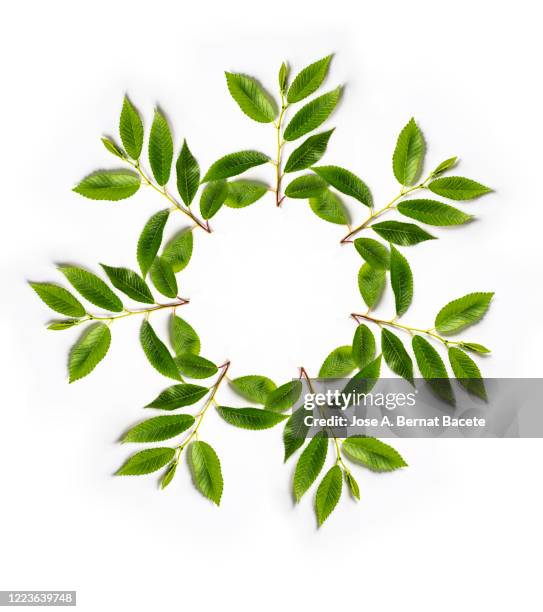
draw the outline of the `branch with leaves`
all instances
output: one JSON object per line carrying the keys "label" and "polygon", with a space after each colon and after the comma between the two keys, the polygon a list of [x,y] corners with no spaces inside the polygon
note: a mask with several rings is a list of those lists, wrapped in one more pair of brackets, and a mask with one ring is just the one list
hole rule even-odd
{"label": "branch with leaves", "polygon": [[[302,69],[289,85],[289,69],[286,63],[281,64],[278,79],[278,90],[279,104],[262,86],[256,79],[243,74],[226,72],[228,90],[244,114],[258,123],[272,123],[275,131],[275,152],[271,156],[255,151],[243,151],[227,155],[216,162],[203,180],[224,179],[241,173],[249,168],[269,162],[275,167],[274,182],[265,188],[274,193],[276,205],[280,206],[286,197],[297,198],[312,198],[316,191],[306,175],[293,180],[282,194],[282,183],[285,175],[299,172],[311,167],[323,157],[334,128],[311,136],[291,152],[283,166],[285,145],[295,142],[318,128],[329,118],[340,100],[342,86],[314,98],[302,106],[287,123],[286,116],[291,107],[301,102],[316,92],[323,85],[333,56],[329,55]],[[317,215],[325,219],[330,216],[324,205],[310,199],[311,207]],[[240,190],[251,184],[260,184],[245,181],[237,186]]]}
{"label": "branch with leaves", "polygon": [[[318,524],[320,527],[333,511],[340,499],[344,480],[353,499],[360,501],[360,490],[357,480],[344,460],[357,462],[374,471],[381,472],[391,471],[407,465],[399,453],[389,445],[370,437],[349,437],[341,441],[335,434],[332,428],[324,428],[313,437],[301,454],[296,465],[293,481],[293,495],[298,503],[318,477],[325,465],[330,441],[335,452],[335,460],[319,484],[315,497],[315,510]],[[353,362],[349,374],[355,366],[362,365],[360,370],[346,387],[344,391],[349,392],[354,387],[359,391],[370,392],[379,377],[381,356],[375,356],[369,337],[363,340],[356,332],[352,347],[341,347],[332,352],[326,359],[319,372],[319,378],[333,378],[338,370],[345,369],[345,365],[341,366],[339,361],[349,359]],[[304,446],[309,429],[305,422],[305,409],[302,405],[291,417],[284,430],[283,439],[285,450],[285,462],[295,451]],[[305,368],[301,368],[301,376],[306,378],[311,393],[315,393],[309,376]]]}
{"label": "branch with leaves", "polygon": [[[375,223],[376,219],[394,211],[427,225],[444,227],[462,225],[472,220],[473,216],[443,202],[432,199],[414,199],[405,197],[420,191],[428,190],[435,195],[457,201],[466,201],[475,199],[492,191],[491,189],[474,180],[458,176],[441,176],[457,164],[458,158],[452,157],[442,162],[419,183],[425,152],[425,144],[423,134],[412,117],[400,133],[393,155],[392,163],[394,176],[401,185],[400,193],[382,208],[376,210],[371,206],[371,212],[364,222],[353,229],[342,239],[341,243],[352,242],[352,238],[366,228],[371,228],[375,233],[389,242],[403,246],[413,245],[436,238],[415,224],[393,221]],[[354,241],[357,249],[363,257],[366,250],[371,250],[370,239],[359,239]]]}
{"label": "branch with leaves", "polygon": [[[414,385],[414,370],[413,361],[400,338],[387,328],[391,327],[408,332],[412,337],[412,348],[420,374],[438,398],[454,406],[455,401],[454,392],[443,360],[430,341],[436,341],[447,349],[452,372],[461,386],[480,399],[486,400],[485,386],[478,366],[465,351],[483,354],[491,352],[481,344],[469,341],[453,341],[443,336],[454,334],[481,320],[488,309],[493,293],[472,293],[449,303],[438,312],[434,328],[422,329],[398,323],[395,319],[385,320],[362,314],[351,315],[358,324],[351,344],[337,347],[325,358],[317,377],[323,379],[351,378],[342,392],[347,395],[352,392],[368,394],[373,388],[381,375],[381,363],[382,357],[391,371]],[[316,481],[324,468],[330,444],[335,452],[335,459],[318,486],[315,497],[315,510],[319,527],[335,509],[341,496],[343,479],[355,501],[360,499],[360,487],[348,465],[350,461],[376,472],[388,472],[407,466],[401,455],[391,446],[375,438],[364,436],[352,436],[339,440],[331,428],[323,428],[311,438],[297,460],[293,481],[293,494],[297,503]],[[285,424],[283,436],[285,462],[305,444],[310,429],[305,420],[307,411],[303,405],[293,412]],[[378,355],[376,338],[368,326],[360,320],[371,322],[381,328],[381,349]],[[306,379],[311,393],[315,393],[311,380],[305,369],[301,367],[301,375]]]}
{"label": "branch with leaves", "polygon": [[[443,360],[431,342],[436,343],[446,349],[451,368],[459,383],[469,391],[482,399],[486,399],[486,392],[480,371],[477,365],[465,351],[477,354],[487,354],[491,351],[480,343],[462,340],[452,340],[446,337],[458,333],[467,327],[480,321],[489,307],[494,293],[477,292],[465,295],[446,304],[437,314],[433,327],[427,328],[414,327],[399,322],[395,319],[385,320],[365,314],[351,314],[352,318],[358,323],[365,320],[381,327],[381,344],[384,359],[393,372],[413,383],[413,362],[399,337],[387,328],[392,328],[409,333],[412,338],[412,348],[420,373],[442,399],[454,405],[454,395]],[[399,284],[394,284],[395,294],[399,294]],[[363,328],[368,331],[364,324]]]}
{"label": "branch with leaves", "polygon": [[[214,383],[209,387],[184,382],[170,387],[159,394],[147,407],[169,412],[195,404],[207,396],[203,405],[195,416],[184,414],[171,414],[149,418],[135,425],[124,434],[121,441],[125,443],[154,443],[173,439],[187,432],[183,440],[175,446],[163,446],[142,450],[129,457],[116,473],[118,475],[146,475],[167,467],[160,479],[160,485],[163,490],[173,480],[184,450],[187,449],[188,462],[195,487],[207,498],[219,506],[223,490],[223,478],[220,460],[214,448],[209,444],[199,439],[199,429],[208,410],[216,402],[215,398],[222,382],[226,376],[231,363],[227,362],[218,368],[195,352],[186,352],[182,353],[185,357],[181,359],[184,363],[181,367],[190,377],[199,379],[207,378],[220,371]],[[190,348],[194,351],[199,345],[195,332],[187,323],[178,318],[172,320],[172,333],[177,342],[186,343],[185,349]]]}
{"label": "branch with leaves", "polygon": [[[318,486],[315,497],[315,509],[318,525],[321,526],[335,508],[341,496],[344,480],[354,500],[360,500],[360,489],[357,481],[348,465],[349,460],[361,464],[374,471],[381,472],[391,471],[407,465],[399,453],[390,446],[374,438],[366,437],[351,437],[344,440],[339,439],[331,428],[323,428],[312,437],[299,456],[295,468],[292,486],[295,501],[299,502],[316,481],[325,466],[330,444],[333,448],[335,459]],[[369,330],[364,330],[361,326],[355,333],[352,344],[336,348],[325,359],[318,373],[318,378],[325,379],[343,378],[352,375],[354,369],[358,370],[346,387],[344,392],[349,392],[355,389],[359,392],[369,393],[376,383],[380,375],[381,355],[376,355],[375,339]],[[307,411],[304,405],[294,410],[287,421],[283,432],[284,458],[285,462],[305,445],[310,428],[306,422]],[[305,368],[301,367],[300,378],[305,378],[310,392],[315,393],[311,379]]]}
{"label": "branch with leaves", "polygon": [[[176,445],[157,447],[140,451],[129,457],[117,472],[118,475],[146,475],[165,468],[160,480],[161,488],[165,488],[174,477],[184,450],[187,449],[187,459],[195,487],[207,498],[219,505],[223,489],[223,478],[220,460],[214,448],[209,444],[200,440],[199,431],[204,417],[212,406],[227,423],[244,429],[255,430],[270,429],[288,417],[280,413],[287,408],[287,388],[280,389],[274,394],[275,398],[266,404],[266,408],[258,406],[263,394],[273,383],[253,377],[238,378],[229,383],[245,399],[253,400],[256,405],[251,407],[233,407],[220,404],[216,397],[227,376],[230,366],[229,360],[219,367],[200,355],[201,344],[199,336],[189,323],[174,314],[171,318],[170,331],[171,342],[175,355],[173,362],[177,368],[180,382],[167,388],[148,404],[146,408],[170,413],[140,421],[124,434],[120,441],[134,443],[155,443],[176,438],[183,433],[185,437]],[[163,375],[169,376],[171,371],[163,365],[170,362],[171,356],[165,345],[160,348],[151,343],[145,350],[150,362]],[[170,414],[174,411],[196,405],[204,399],[195,415],[181,414]],[[209,386],[187,382],[186,378],[200,381],[217,375],[215,382]]]}
{"label": "branch with leaves", "polygon": [[135,272],[126,268],[113,267],[102,264],[103,269],[114,287],[135,301],[150,305],[145,308],[127,308],[106,282],[93,273],[83,268],[72,266],[60,266],[59,268],[73,288],[86,300],[105,311],[99,314],[92,313],[69,291],[56,283],[30,282],[31,286],[44,303],[54,311],[71,318],[52,321],[47,328],[51,330],[64,330],[90,323],[70,352],[68,363],[69,381],[73,382],[90,374],[106,355],[111,343],[111,325],[116,321],[129,317],[139,315],[144,317],[141,332],[142,338],[147,337],[152,341],[159,342],[148,320],[152,313],[164,310],[175,312],[176,308],[187,304],[188,300],[178,296],[175,276],[166,283],[162,275],[154,276],[155,286],[169,297],[176,297],[175,301],[168,303],[157,302],[145,280]]}
{"label": "branch with leaves", "polygon": [[113,139],[103,136],[102,141],[106,149],[115,156],[133,168],[133,170],[119,169],[96,171],[84,178],[74,189],[77,194],[95,200],[119,201],[130,197],[137,193],[142,184],[151,188],[165,198],[170,204],[172,210],[177,210],[192,220],[196,226],[209,233],[211,231],[208,223],[201,220],[191,211],[190,206],[199,187],[200,169],[185,141],[176,162],[177,188],[182,201],[178,201],[168,189],[173,158],[173,139],[167,120],[160,110],[156,109],[150,132],[148,146],[148,158],[152,173],[152,178],[142,165],[141,158],[144,141],[144,128],[140,115],[129,99],[125,96],[119,123],[119,133],[123,147],[119,146]]}

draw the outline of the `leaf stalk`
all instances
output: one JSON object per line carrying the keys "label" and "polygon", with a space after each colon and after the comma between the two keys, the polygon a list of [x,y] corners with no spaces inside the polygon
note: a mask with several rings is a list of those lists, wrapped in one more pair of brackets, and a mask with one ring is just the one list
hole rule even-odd
{"label": "leaf stalk", "polygon": [[[345,465],[341,457],[341,452],[338,438],[335,435],[332,429],[328,428],[333,439],[336,452],[336,464],[340,465],[347,473],[349,471]],[[303,378],[305,379],[312,394],[316,394],[312,384],[311,379],[307,371],[304,367],[300,367],[300,379]],[[320,406],[319,405],[319,410],[322,416],[325,416]]]}
{"label": "leaf stalk", "polygon": [[353,229],[345,236],[341,239],[340,243],[343,244],[352,242],[351,238],[369,226],[369,224],[379,217],[396,207],[397,202],[407,195],[421,189],[425,189],[428,181],[433,177],[430,174],[424,181],[417,185],[407,188],[402,188],[401,192],[382,208],[376,211],[372,210],[371,214],[367,218],[363,223]]}
{"label": "leaf stalk", "polygon": [[226,361],[223,365],[219,366],[221,372],[213,386],[211,388],[211,393],[203,408],[197,416],[198,418],[196,425],[193,430],[185,440],[176,448],[177,454],[175,461],[177,463],[179,462],[180,456],[183,450],[197,434],[198,430],[207,411],[212,404],[216,404],[215,397],[220,386],[227,374],[230,365],[230,361]]}
{"label": "leaf stalk", "polygon": [[281,169],[282,159],[282,150],[284,143],[281,132],[282,124],[285,112],[288,107],[288,103],[286,103],[283,92],[280,92],[281,100],[281,110],[276,124],[275,122],[276,134],[276,158],[274,162],[276,170],[276,178],[274,191],[276,196],[276,206],[280,208],[285,196],[281,196],[282,168]]}
{"label": "leaf stalk", "polygon": [[126,160],[138,173],[144,182],[164,197],[178,210],[183,214],[190,218],[195,224],[206,232],[211,234],[212,230],[208,221],[204,221],[198,218],[189,208],[184,206],[179,202],[168,192],[166,187],[161,188],[153,182],[147,174],[142,168],[139,161],[133,162],[127,158]]}
{"label": "leaf stalk", "polygon": [[352,313],[351,317],[359,324],[361,319],[368,321],[383,327],[383,325],[403,330],[409,332],[410,334],[417,333],[425,334],[441,342],[447,347],[454,345],[461,345],[462,341],[452,341],[445,338],[434,332],[432,328],[428,329],[424,329],[401,324],[394,319],[388,320],[379,319],[366,314]]}
{"label": "leaf stalk", "polygon": [[165,309],[174,309],[189,303],[189,300],[184,298],[178,297],[177,301],[165,304],[156,304],[149,308],[130,310],[125,310],[121,315],[106,316],[106,317],[94,315],[88,312],[86,317],[80,320],[78,324],[88,321],[107,321],[112,322],[116,320],[136,315],[145,315],[146,318],[153,312]]}

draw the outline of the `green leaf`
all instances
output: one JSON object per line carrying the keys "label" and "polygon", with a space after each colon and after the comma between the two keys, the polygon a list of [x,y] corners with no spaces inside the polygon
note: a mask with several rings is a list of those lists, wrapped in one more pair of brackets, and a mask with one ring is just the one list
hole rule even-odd
{"label": "green leaf", "polygon": [[190,353],[184,353],[179,355],[175,358],[175,362],[182,374],[195,379],[205,379],[217,373],[218,369],[216,365],[211,361],[200,356]]}
{"label": "green leaf", "polygon": [[86,299],[90,302],[106,310],[113,312],[119,312],[123,310],[123,305],[120,300],[106,284],[106,283],[92,273],[80,268],[72,266],[59,266],[59,269],[64,275],[73,287]]}
{"label": "green leaf", "polygon": [[164,228],[169,216],[169,210],[166,209],[158,212],[151,217],[144,226],[139,238],[137,248],[137,260],[143,277],[145,277],[152,265],[162,242]]}
{"label": "green leaf", "polygon": [[176,162],[176,179],[178,192],[184,203],[189,207],[193,200],[199,187],[200,177],[200,168],[198,163],[192,154],[185,140],[184,141],[180,153]]}
{"label": "green leaf", "polygon": [[481,320],[488,309],[494,293],[492,292],[474,292],[466,295],[450,302],[441,309],[437,315],[435,321],[435,326],[438,332],[444,334],[451,334],[459,331],[466,327],[474,324]]}
{"label": "green leaf", "polygon": [[321,96],[316,98],[301,108],[293,117],[285,129],[283,138],[287,141],[293,141],[310,132],[320,126],[329,116],[335,108],[341,95],[342,88],[339,87]]}
{"label": "green leaf", "polygon": [[301,70],[296,76],[288,91],[287,100],[290,104],[298,102],[304,99],[316,91],[323,82],[327,74],[330,62],[333,56],[329,55],[315,62]]}
{"label": "green leaf", "polygon": [[364,368],[374,359],[375,355],[376,344],[374,336],[368,326],[364,324],[360,324],[356,329],[353,337],[351,357],[356,367],[360,369]]}
{"label": "green leaf", "polygon": [[171,318],[170,331],[172,345],[176,355],[187,353],[199,354],[201,346],[200,339],[198,335],[191,325],[179,317],[173,314]]}
{"label": "green leaf", "polygon": [[259,166],[269,161],[269,156],[254,150],[246,150],[229,154],[216,161],[209,169],[201,182],[206,182],[214,180],[221,180],[238,175],[253,167]]}
{"label": "green leaf", "polygon": [[309,426],[305,424],[304,419],[310,413],[302,406],[291,414],[287,421],[283,432],[284,454],[284,461],[286,462],[290,456],[304,444],[309,430]]}
{"label": "green leaf", "polygon": [[479,369],[475,362],[464,352],[457,348],[451,347],[448,352],[449,360],[454,374],[460,384],[471,393],[486,401],[487,397],[485,386]]}
{"label": "green leaf", "polygon": [[136,193],[140,186],[140,177],[136,174],[128,170],[105,170],[92,173],[83,179],[72,191],[90,199],[99,200],[118,201],[130,197]]}
{"label": "green leaf", "polygon": [[378,235],[389,242],[402,246],[411,246],[427,240],[435,239],[436,238],[415,224],[406,223],[395,221],[384,221],[370,226]]}
{"label": "green leaf", "polygon": [[454,176],[455,177],[444,177],[436,179],[429,183],[428,188],[435,194],[454,200],[471,200],[491,192],[491,189],[477,182],[467,178]]}
{"label": "green leaf", "polygon": [[431,174],[432,177],[435,177],[441,174],[445,171],[456,165],[457,161],[458,161],[458,157],[454,156],[454,157],[449,158],[442,162],[435,168]]}
{"label": "green leaf", "polygon": [[335,508],[340,498],[342,490],[342,469],[336,464],[326,473],[317,490],[315,505],[316,513],[319,527],[321,526]]}
{"label": "green leaf", "polygon": [[419,335],[415,335],[412,340],[412,344],[419,369],[424,379],[428,380],[436,378],[449,378],[444,363],[435,348],[425,339]]}
{"label": "green leaf", "polygon": [[314,135],[308,138],[297,148],[291,153],[284,168],[284,173],[296,172],[310,167],[321,159],[326,150],[328,142],[334,130],[334,129]]}
{"label": "green leaf", "polygon": [[107,353],[111,342],[111,333],[109,327],[103,323],[95,323],[87,328],[80,338],[72,348],[69,355],[68,367],[69,373],[69,382],[71,383],[86,376],[91,373]]}
{"label": "green leaf", "polygon": [[[380,355],[369,363],[354,376],[349,381],[342,391],[347,395],[351,393],[359,395],[360,394],[366,394],[371,391],[379,379],[381,363],[381,357]],[[351,405],[352,401],[348,401],[347,405]]]}
{"label": "green leaf", "polygon": [[390,446],[375,438],[367,437],[353,437],[348,438],[343,441],[342,448],[343,452],[351,459],[362,464],[373,471],[380,472],[386,472],[407,466],[407,464],[398,452]]}
{"label": "green leaf", "polygon": [[269,123],[273,121],[277,114],[277,110],[276,105],[273,100],[262,87],[256,79],[245,75],[225,72],[226,79],[229,92],[244,114],[255,121],[262,123]]}
{"label": "green leaf", "polygon": [[344,471],[345,480],[350,490],[352,496],[358,501],[360,500],[360,491],[358,483],[350,471]]}
{"label": "green leaf", "polygon": [[463,224],[473,219],[473,216],[467,214],[460,210],[448,205],[434,200],[426,199],[414,199],[401,202],[397,207],[398,211],[403,215],[427,224],[435,226],[450,226]]}
{"label": "green leaf", "polygon": [[167,377],[177,380],[181,380],[176,363],[163,342],[159,339],[151,325],[148,321],[144,320],[141,326],[140,333],[140,342],[146,356],[150,363],[158,372]]}
{"label": "green leaf", "polygon": [[47,327],[47,329],[52,330],[64,330],[69,329],[80,324],[82,321],[78,319],[65,319],[63,320],[59,320],[51,322]]}
{"label": "green leaf", "polygon": [[136,301],[147,304],[154,304],[155,302],[153,295],[145,282],[137,273],[129,269],[121,267],[112,267],[104,264],[100,264],[104,270],[114,287]]}
{"label": "green leaf", "polygon": [[225,205],[231,208],[243,208],[252,204],[264,196],[268,190],[268,185],[258,181],[240,179],[240,180],[229,182],[227,196],[224,202]]}
{"label": "green leaf", "polygon": [[175,457],[175,449],[163,447],[158,447],[141,451],[131,456],[125,463],[116,473],[116,475],[142,475],[151,473],[156,471],[168,464]]}
{"label": "green leaf", "polygon": [[252,430],[259,430],[271,428],[288,417],[273,411],[251,407],[239,408],[235,408],[223,406],[219,406],[217,409],[222,418],[227,422],[232,425],[240,428]]}
{"label": "green leaf", "polygon": [[117,157],[125,160],[126,156],[123,150],[111,139],[107,137],[102,137],[101,141],[106,149],[111,153]]}
{"label": "green leaf", "polygon": [[153,401],[147,404],[146,408],[153,408],[165,410],[174,410],[178,408],[195,404],[209,392],[208,388],[197,385],[183,383],[170,386],[159,394]]}
{"label": "green leaf", "polygon": [[365,262],[360,269],[358,275],[358,282],[359,290],[364,301],[369,308],[374,308],[380,299],[386,284],[386,271],[383,269],[376,269]]}
{"label": "green leaf", "polygon": [[284,61],[281,65],[278,76],[278,82],[280,91],[283,95],[286,92],[289,73],[289,67]]}
{"label": "green leaf", "polygon": [[193,238],[192,227],[179,232],[168,242],[164,248],[162,255],[170,264],[176,273],[184,269],[188,264],[191,258],[193,250]]}
{"label": "green leaf", "polygon": [[423,377],[429,384],[433,391],[441,398],[450,404],[454,405],[455,401],[453,392],[444,363],[436,349],[423,337],[417,335],[412,338],[412,346],[419,369]]}
{"label": "green leaf", "polygon": [[394,373],[408,381],[413,385],[413,363],[402,342],[397,336],[387,329],[383,328],[381,338],[381,344],[383,356],[387,364]]}
{"label": "green leaf", "polygon": [[142,121],[137,111],[130,101],[127,96],[125,96],[120,118],[119,130],[122,143],[129,156],[133,159],[139,159],[143,145],[144,133]]}
{"label": "green leaf", "polygon": [[173,140],[167,120],[160,111],[156,108],[150,134],[149,141],[149,160],[154,178],[161,187],[168,182],[170,175],[173,156]]}
{"label": "green leaf", "polygon": [[322,166],[318,167],[313,167],[312,170],[329,184],[345,194],[354,198],[368,207],[372,207],[372,197],[368,187],[360,178],[351,172],[343,168],[336,166]]}
{"label": "green leaf", "polygon": [[180,415],[171,415],[154,417],[137,424],[128,431],[122,439],[122,442],[142,443],[157,442],[173,438],[190,428],[194,424],[195,420],[191,415],[182,414]]}
{"label": "green leaf", "polygon": [[150,271],[151,278],[154,285],[159,292],[167,297],[173,298],[177,296],[178,288],[176,277],[172,267],[168,260],[163,257],[156,257]]}
{"label": "green leaf", "polygon": [[326,458],[328,447],[328,438],[324,431],[320,431],[311,440],[300,456],[296,465],[293,484],[293,488],[295,500],[299,502],[303,495],[311,486],[323,468]]}
{"label": "green leaf", "polygon": [[352,355],[352,347],[349,345],[348,345],[335,348],[325,359],[319,371],[318,378],[341,378],[346,376],[352,372],[355,368],[355,364]]}
{"label": "green leaf", "polygon": [[188,451],[189,464],[195,486],[203,495],[213,501],[216,505],[220,504],[223,488],[223,479],[221,469],[220,461],[214,449],[208,444],[202,441],[191,442]]}
{"label": "green leaf", "polygon": [[483,354],[487,354],[491,352],[491,350],[484,346],[478,343],[468,342],[463,342],[460,344],[460,348],[462,348],[478,353]]}
{"label": "green leaf", "polygon": [[272,411],[281,412],[290,408],[297,402],[302,391],[302,383],[298,379],[293,381],[290,381],[280,386],[269,394],[265,403],[265,408]]}
{"label": "green leaf", "polygon": [[50,283],[43,283],[29,282],[30,285],[44,303],[57,313],[72,317],[83,317],[86,313],[85,309],[81,303],[70,292],[58,285]]}
{"label": "green leaf", "polygon": [[225,180],[219,180],[215,181],[211,181],[207,184],[202,192],[200,200],[200,211],[203,218],[207,220],[212,218],[216,214],[223,204],[228,194],[228,186]]}
{"label": "green leaf", "polygon": [[230,383],[233,389],[240,395],[246,399],[263,405],[265,404],[270,393],[276,389],[275,383],[267,377],[258,375],[249,375],[247,376],[239,377],[231,381]]}
{"label": "green leaf", "polygon": [[391,245],[390,254],[390,279],[395,298],[396,313],[399,317],[406,312],[412,302],[413,294],[413,277],[411,269],[407,260],[393,245]]}
{"label": "green leaf", "polygon": [[309,199],[309,204],[312,211],[320,218],[331,223],[342,225],[348,225],[350,221],[349,214],[339,196],[326,189],[316,196]]}
{"label": "green leaf", "polygon": [[313,174],[309,174],[298,177],[290,182],[285,189],[285,195],[290,198],[299,199],[306,199],[312,197],[319,196],[322,192],[326,190],[327,186],[324,180]]}
{"label": "green leaf", "polygon": [[386,270],[390,268],[390,254],[387,248],[382,244],[376,240],[369,238],[359,238],[354,240],[354,245],[356,249],[361,256],[372,268]]}
{"label": "green leaf", "polygon": [[423,136],[412,117],[399,135],[393,157],[393,171],[396,178],[401,185],[405,186],[409,186],[414,184],[420,174],[425,149]]}
{"label": "green leaf", "polygon": [[174,461],[169,466],[161,480],[160,487],[161,485],[161,489],[165,489],[169,485],[173,479],[175,475],[178,463]]}

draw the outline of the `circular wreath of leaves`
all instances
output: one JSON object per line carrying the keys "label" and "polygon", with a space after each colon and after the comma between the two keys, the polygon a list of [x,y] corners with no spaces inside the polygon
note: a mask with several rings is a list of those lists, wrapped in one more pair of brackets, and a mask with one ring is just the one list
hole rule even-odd
{"label": "circular wreath of leaves", "polygon": [[[122,442],[145,444],[181,439],[178,444],[144,449],[130,456],[116,473],[120,475],[144,475],[163,469],[159,484],[163,489],[172,482],[185,449],[195,487],[218,506],[224,490],[220,459],[211,445],[200,439],[200,428],[212,405],[227,423],[248,430],[266,430],[286,420],[283,435],[285,461],[303,447],[294,470],[293,491],[296,502],[309,490],[324,468],[330,443],[335,451],[335,461],[317,487],[315,502],[318,525],[322,524],[338,504],[344,480],[354,500],[360,498],[359,486],[349,466],[349,461],[380,473],[407,466],[399,452],[376,438],[355,436],[340,440],[326,428],[307,441],[309,428],[305,423],[305,407],[298,405],[304,387],[314,393],[310,374],[301,366],[298,378],[279,385],[266,376],[251,374],[230,379],[230,361],[218,365],[201,355],[200,337],[190,324],[178,315],[178,309],[190,300],[180,297],[176,275],[188,265],[193,252],[193,229],[211,233],[210,221],[222,207],[245,208],[271,192],[278,207],[288,198],[308,200],[310,209],[324,221],[348,227],[341,244],[352,244],[364,261],[358,273],[359,289],[368,311],[351,315],[356,327],[351,343],[335,348],[325,359],[318,373],[319,379],[352,377],[345,391],[370,392],[380,375],[382,357],[394,373],[414,383],[414,362],[395,330],[411,334],[413,355],[422,376],[442,400],[454,405],[454,392],[443,360],[433,344],[445,347],[454,377],[470,392],[486,400],[486,392],[479,368],[466,351],[482,354],[491,352],[479,343],[447,338],[482,319],[494,294],[477,291],[450,302],[438,312],[433,327],[417,328],[398,322],[413,301],[413,275],[408,261],[396,246],[406,247],[436,238],[418,225],[395,220],[375,222],[392,211],[430,226],[454,226],[468,223],[473,217],[433,196],[466,202],[492,191],[476,181],[458,176],[441,176],[457,164],[457,157],[448,158],[420,180],[426,142],[413,118],[400,132],[393,155],[393,172],[402,189],[388,204],[376,210],[368,187],[356,174],[336,165],[317,166],[335,129],[310,135],[283,162],[284,147],[317,129],[333,113],[343,91],[339,86],[303,104],[285,126],[286,112],[319,90],[328,73],[331,54],[301,70],[289,85],[289,68],[283,62],[278,77],[280,105],[252,76],[226,72],[227,89],[242,111],[256,122],[273,124],[277,137],[274,157],[252,149],[230,153],[214,162],[201,180],[199,165],[185,141],[174,164],[178,200],[169,189],[174,153],[171,131],[163,113],[156,109],[148,140],[149,173],[141,164],[145,130],[139,113],[126,96],[118,125],[122,147],[109,137],[101,138],[106,149],[130,168],[96,171],[82,180],[73,190],[90,199],[116,201],[132,196],[144,185],[168,200],[169,207],[154,214],[144,226],[136,248],[139,271],[100,264],[114,289],[146,307],[128,309],[107,283],[89,270],[71,265],[59,268],[73,288],[86,300],[105,312],[94,315],[67,289],[52,283],[29,283],[47,306],[68,318],[51,322],[47,329],[62,330],[89,324],[70,352],[68,366],[70,383],[89,375],[109,351],[112,323],[127,317],[142,315],[140,342],[147,359],[160,374],[176,381],[145,406],[161,413],[136,424],[122,435]],[[397,308],[393,319],[376,318],[372,315],[389,277]],[[170,338],[173,354],[156,333],[150,321],[151,314],[164,310],[170,311]],[[175,211],[191,219],[192,226],[179,232],[161,249],[165,225]],[[368,217],[358,226],[351,227],[349,213],[338,192],[368,208]],[[275,175],[273,185],[236,176],[264,164],[272,164]],[[226,407],[217,399],[224,380],[251,407]],[[155,289],[171,302],[157,301],[146,280],[149,275]],[[381,350],[368,323],[381,328]],[[367,237],[354,237],[365,230],[371,230],[385,242]],[[431,191],[432,199],[413,199],[412,193]],[[190,206],[201,188],[198,216]],[[290,181],[283,192],[282,184],[288,175],[308,171]],[[197,405],[194,416],[174,411]],[[186,381],[214,380],[209,385]]]}

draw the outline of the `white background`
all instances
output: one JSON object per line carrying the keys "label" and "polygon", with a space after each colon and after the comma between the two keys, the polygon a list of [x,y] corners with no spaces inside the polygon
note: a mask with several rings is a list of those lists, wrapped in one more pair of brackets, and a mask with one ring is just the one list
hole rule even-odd
{"label": "white background", "polygon": [[[331,51],[336,53],[326,86],[346,83],[344,101],[327,125],[337,127],[323,162],[348,166],[370,185],[378,206],[397,194],[390,161],[397,132],[413,114],[423,129],[428,146],[427,168],[454,154],[462,157],[458,172],[494,187],[496,193],[463,206],[479,220],[459,230],[435,230],[440,239],[404,250],[415,270],[416,296],[405,322],[428,326],[443,303],[470,291],[497,291],[489,316],[468,335],[494,349],[481,365],[487,376],[541,376],[541,225],[543,218],[540,190],[541,140],[540,17],[537,2],[341,2],[137,2],[96,0],[92,3],[20,1],[4,7],[0,49],[3,58],[2,145],[2,436],[0,447],[0,589],[76,589],[81,610],[217,609],[262,610],[345,607],[388,610],[541,609],[537,552],[542,548],[539,440],[400,440],[397,445],[411,467],[385,476],[357,470],[363,500],[357,505],[345,496],[324,529],[316,530],[310,494],[295,508],[289,490],[293,464],[283,465],[280,429],[252,433],[228,427],[211,413],[200,430],[221,456],[226,485],[220,510],[194,491],[185,465],[167,491],[158,492],[155,477],[115,479],[111,475],[131,450],[115,443],[122,430],[143,417],[142,407],[169,383],[149,367],[137,343],[137,317],[114,324],[111,352],[91,376],[71,386],[66,382],[66,355],[78,332],[45,332],[50,314],[26,285],[26,280],[61,281],[54,264],[69,261],[97,270],[98,262],[135,267],[135,244],[145,220],[164,205],[156,194],[143,190],[134,198],[118,203],[92,202],[69,191],[88,171],[117,165],[99,143],[101,134],[115,134],[123,94],[128,92],[148,123],[158,102],[171,119],[177,149],[185,136],[203,169],[224,153],[249,147],[272,153],[274,128],[249,121],[228,96],[222,73],[225,69],[253,74],[273,89],[281,60],[287,59],[295,71]],[[348,343],[355,327],[347,314],[362,307],[355,280],[360,261],[353,248],[338,246],[343,229],[315,218],[305,202],[290,200],[278,211],[269,197],[244,211],[225,209],[214,218],[212,236],[196,231],[195,258],[179,278],[182,293],[192,300],[181,312],[201,334],[204,354],[217,362],[232,359],[232,376],[259,372],[285,383],[302,363],[315,375],[325,355],[335,346]],[[386,317],[393,311],[389,295],[378,311]],[[170,221],[169,234],[185,224],[180,216]],[[353,216],[359,223],[367,212],[354,204]],[[154,321],[162,333],[167,321],[157,316]],[[253,174],[268,179],[272,167]]]}

